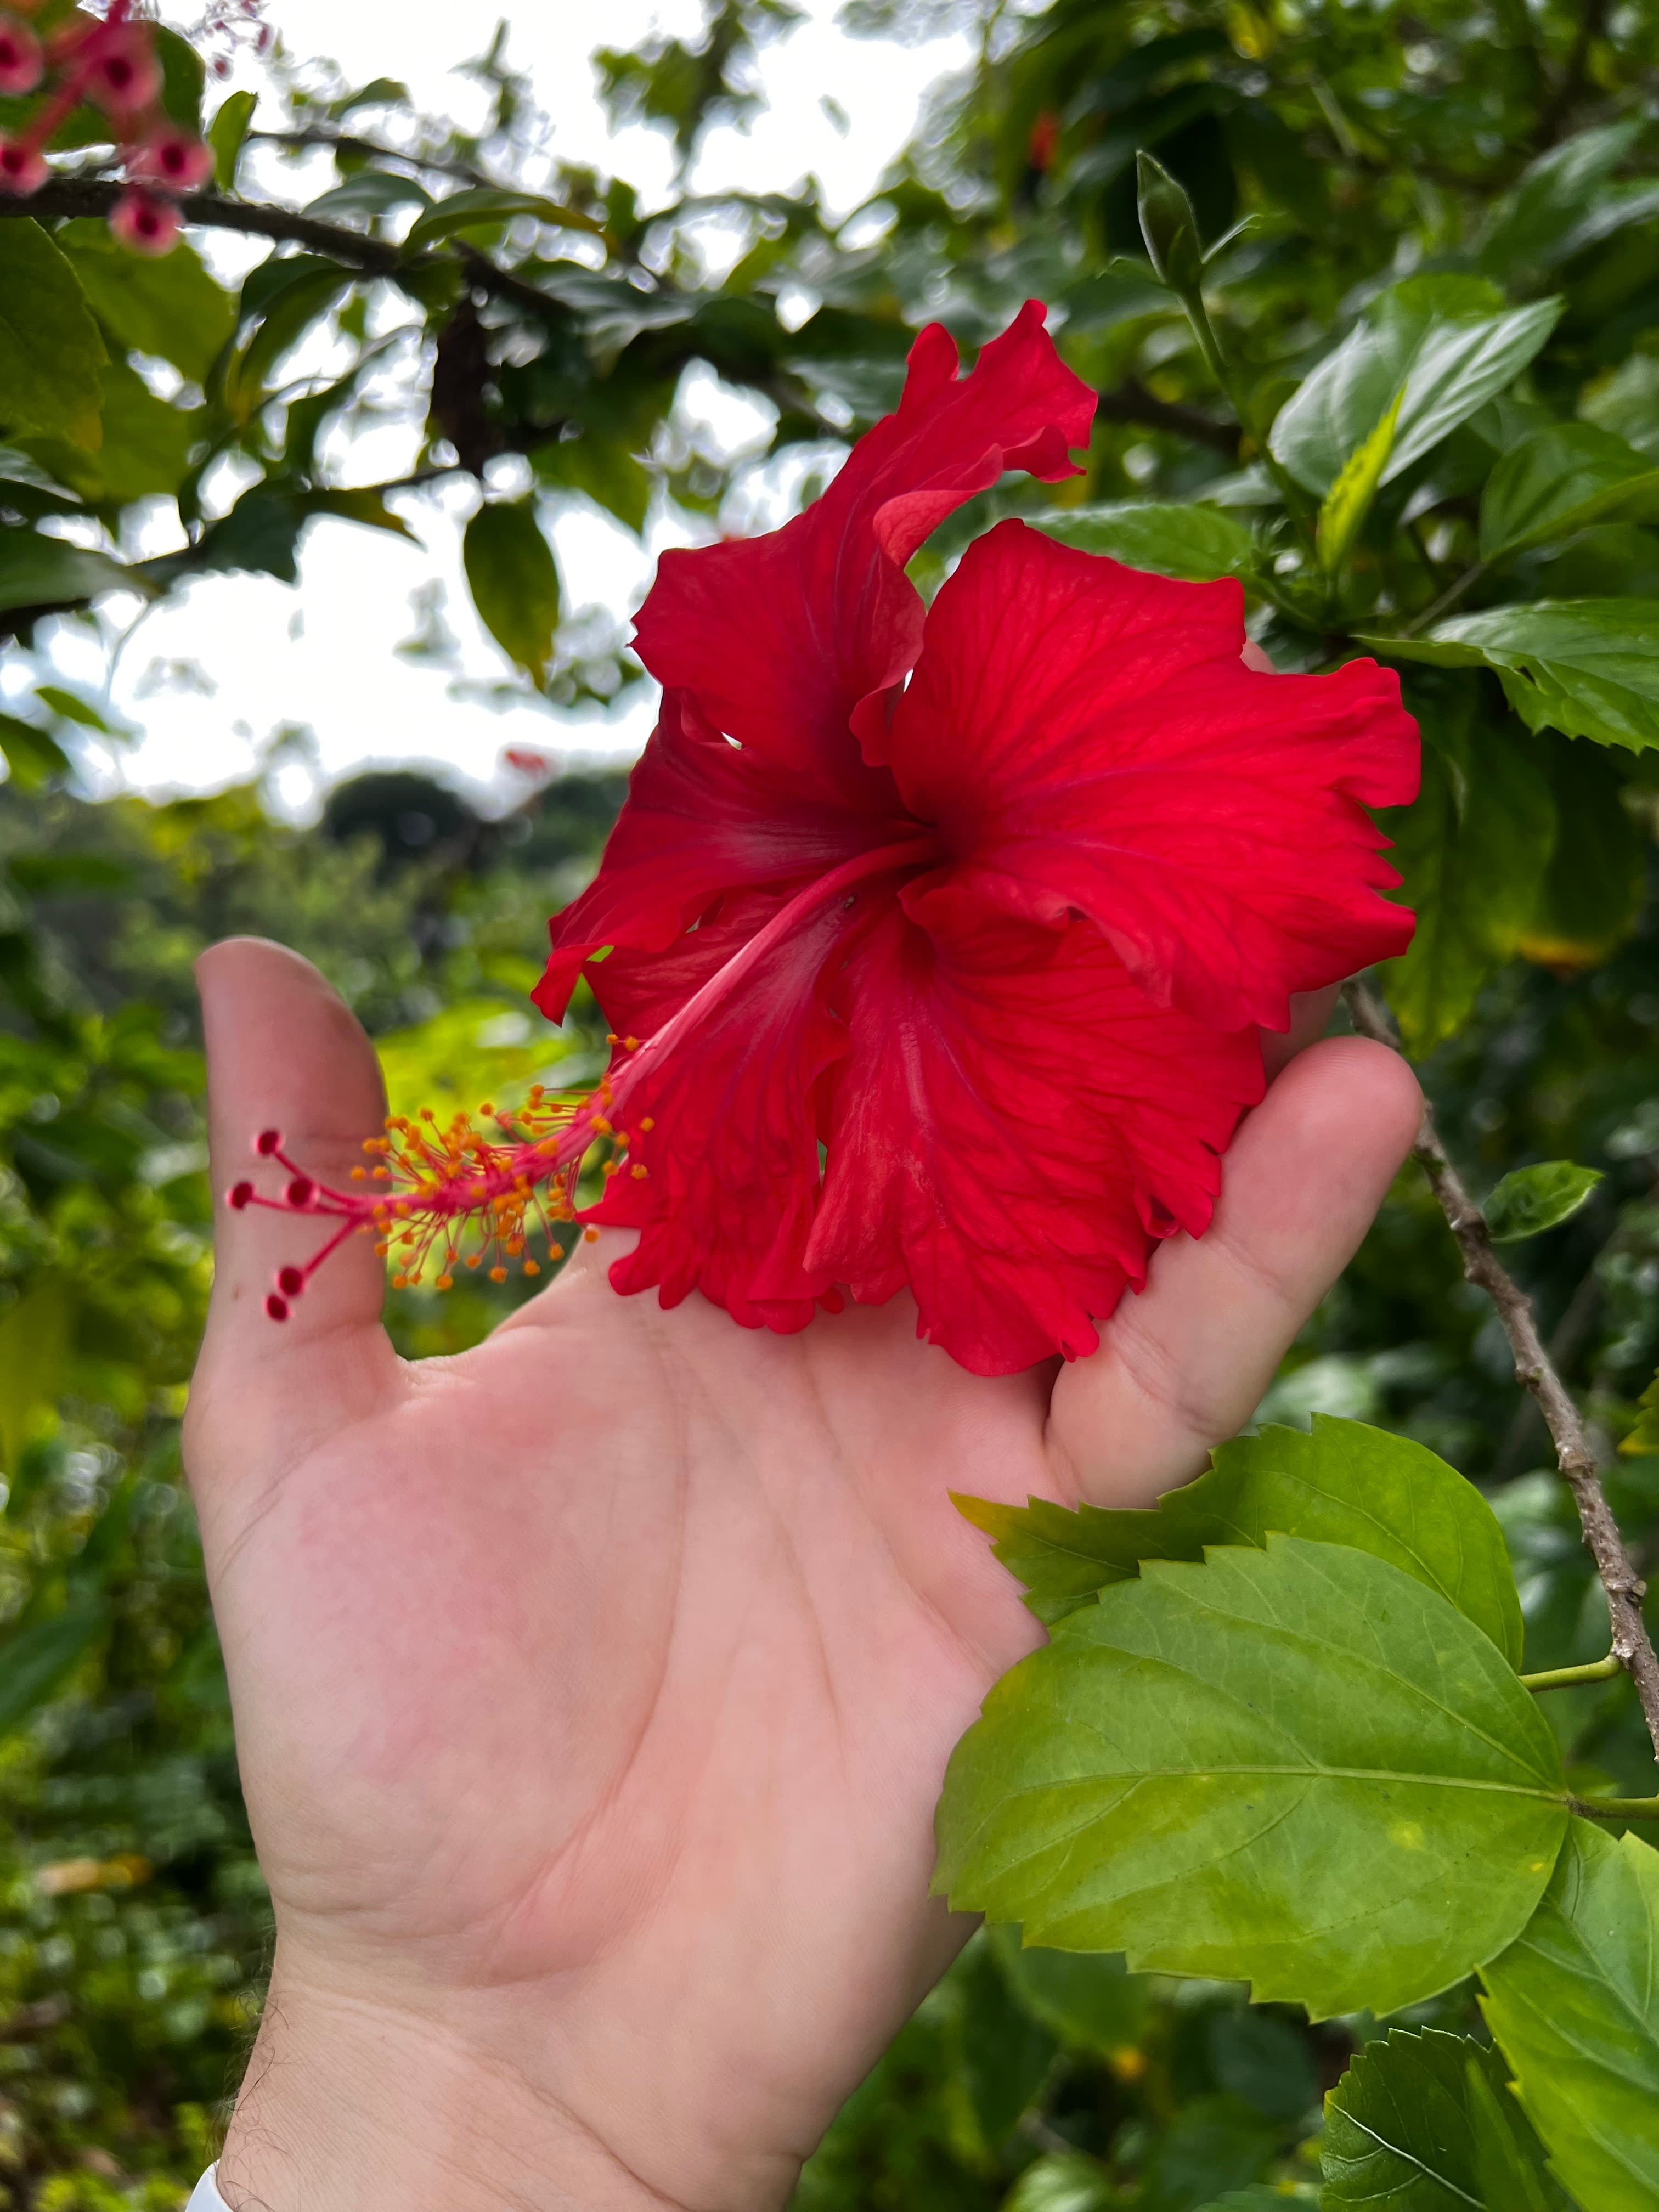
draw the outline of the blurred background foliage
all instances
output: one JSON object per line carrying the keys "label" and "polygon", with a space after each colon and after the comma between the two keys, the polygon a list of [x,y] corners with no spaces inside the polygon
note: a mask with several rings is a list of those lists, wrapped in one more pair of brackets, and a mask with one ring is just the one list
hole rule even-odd
{"label": "blurred background foliage", "polygon": [[[1659,15],[1643,0],[848,0],[847,21],[870,33],[966,25],[979,45],[871,206],[832,223],[813,191],[643,209],[626,183],[562,167],[502,38],[473,66],[495,98],[482,135],[412,112],[398,85],[350,86],[301,57],[278,63],[276,93],[209,102],[218,224],[278,241],[234,289],[188,243],[148,264],[111,247],[98,147],[75,156],[25,222],[0,221],[0,278],[56,301],[57,396],[0,351],[0,617],[38,679],[0,734],[0,2204],[56,2211],[175,2207],[207,2158],[257,2012],[269,1923],[238,1796],[228,1712],[175,1438],[210,1267],[191,957],[227,931],[274,934],[318,961],[377,1036],[398,1107],[592,1077],[602,1040],[590,1005],[554,1034],[527,1007],[546,921],[595,863],[623,780],[525,766],[523,801],[496,818],[416,769],[355,777],[297,827],[255,785],[171,802],[90,798],[76,760],[105,732],[98,703],[51,679],[53,639],[226,568],[288,577],[307,528],[410,528],[429,484],[477,478],[465,573],[509,686],[562,708],[641,680],[622,639],[567,623],[544,521],[560,500],[591,499],[637,532],[665,507],[744,528],[781,455],[803,497],[846,439],[896,399],[911,330],[937,317],[971,348],[1037,294],[1103,404],[1085,478],[987,495],[920,556],[924,586],[992,511],[1037,511],[1083,542],[1122,550],[1121,503],[1199,502],[1175,541],[1152,523],[1146,565],[1168,565],[1202,519],[1251,595],[1253,628],[1288,665],[1328,665],[1365,626],[1397,635],[1458,599],[1465,611],[1659,596],[1659,540],[1640,501],[1483,563],[1480,494],[1502,456],[1535,432],[1582,423],[1659,464]],[[1575,1159],[1604,1176],[1572,1218],[1510,1249],[1610,1462],[1609,1490],[1639,1561],[1659,1556],[1659,1457],[1616,1455],[1659,1355],[1659,973],[1651,889],[1659,755],[1525,725],[1487,670],[1406,665],[1429,746],[1425,798],[1394,825],[1425,928],[1387,985],[1454,1151],[1479,1191],[1528,1162]],[[1109,1961],[1030,1953],[980,1936],[842,2113],[800,2184],[802,2207],[1066,2212],[1314,2201],[1321,2100],[1372,2023],[1247,2008],[1234,1987],[1127,1978]],[[1487,1490],[1515,1553],[1533,1670],[1600,1657],[1606,1611],[1494,1316],[1463,1280],[1437,1206],[1412,1173],[1283,1367],[1263,1414],[1358,1416],[1431,1444]],[[1307,371],[1388,288],[1419,276],[1475,284],[1464,306],[1563,301],[1542,350],[1376,501],[1321,575],[1262,467],[1265,429]],[[689,159],[708,123],[743,112],[756,44],[789,32],[778,0],[711,0],[703,37],[600,57],[615,112],[657,121]],[[1146,148],[1187,186],[1206,241],[1249,216],[1208,288],[1234,388],[1221,392],[1176,302],[1141,258],[1133,157]],[[1622,1678],[1550,1698],[1580,1788],[1652,1786],[1634,1703]],[[697,363],[770,410],[771,456],[734,460],[687,432],[676,393]],[[475,1341],[514,1292],[473,1283],[391,1300],[399,1346],[424,1356]],[[242,195],[240,166],[260,141],[270,159],[331,149],[336,179],[295,224],[280,197]],[[416,465],[391,485],[361,482],[353,436],[398,410],[421,425]],[[1480,2029],[1463,1991],[1408,2022]],[[186,53],[172,69],[185,110],[202,98]],[[156,514],[176,520],[177,550],[155,552]]]}

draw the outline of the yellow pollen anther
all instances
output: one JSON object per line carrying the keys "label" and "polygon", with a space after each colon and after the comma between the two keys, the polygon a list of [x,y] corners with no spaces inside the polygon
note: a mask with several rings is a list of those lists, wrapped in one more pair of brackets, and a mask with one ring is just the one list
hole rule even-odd
{"label": "yellow pollen anther", "polygon": [[523,1274],[528,1277],[536,1277],[541,1271],[539,1264],[532,1259],[528,1259],[524,1261],[522,1270]]}
{"label": "yellow pollen anther", "polygon": [[498,1265],[489,1269],[489,1280],[498,1283],[507,1280],[507,1271],[504,1267]]}
{"label": "yellow pollen anther", "polygon": [[596,1227],[588,1227],[583,1231],[583,1241],[590,1243],[597,1241],[599,1233]]}
{"label": "yellow pollen anther", "polygon": [[655,1127],[654,1117],[646,1116],[641,1121],[639,1126],[641,1133],[650,1133]]}
{"label": "yellow pollen anther", "polygon": [[635,1179],[645,1179],[648,1174],[648,1169],[644,1164],[635,1164],[630,1170],[632,1176]]}

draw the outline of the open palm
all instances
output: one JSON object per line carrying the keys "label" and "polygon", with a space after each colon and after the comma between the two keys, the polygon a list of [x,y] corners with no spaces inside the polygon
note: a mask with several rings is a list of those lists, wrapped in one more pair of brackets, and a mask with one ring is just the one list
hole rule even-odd
{"label": "open palm", "polygon": [[[824,1319],[789,1339],[745,1331],[696,1297],[673,1312],[611,1293],[604,1271],[620,1239],[584,1248],[550,1289],[460,1358],[402,1364],[380,1330],[381,1266],[364,1243],[347,1249],[279,1329],[260,1310],[270,1271],[301,1233],[281,1216],[224,1213],[211,1323],[191,1401],[186,1446],[233,1692],[244,1787],[279,1927],[271,2004],[221,2172],[232,2205],[680,2204],[708,2212],[779,2204],[831,2114],[967,1931],[927,1897],[933,1805],[948,1755],[992,1682],[1040,1633],[948,1492],[1137,1504],[1188,1476],[1248,1417],[1285,1346],[1358,1243],[1416,1127],[1416,1086],[1394,1054],[1346,1039],[1297,1057],[1238,1135],[1212,1231],[1160,1248],[1146,1294],[1126,1300],[1092,1359],[987,1382],[916,1341],[908,1300]],[[240,1173],[255,1127],[280,1121],[295,1155],[326,1176],[345,1171],[383,1112],[373,1052],[314,970],[276,947],[240,941],[204,961],[216,1182]]]}

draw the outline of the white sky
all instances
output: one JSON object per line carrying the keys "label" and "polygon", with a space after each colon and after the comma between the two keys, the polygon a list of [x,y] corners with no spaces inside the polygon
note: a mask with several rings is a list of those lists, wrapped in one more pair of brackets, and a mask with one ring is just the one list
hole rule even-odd
{"label": "white sky", "polygon": [[[461,646],[464,683],[497,684],[509,672],[473,617],[459,571],[459,528],[477,496],[470,479],[457,477],[441,502],[406,507],[426,550],[381,532],[325,520],[313,526],[303,548],[298,587],[248,575],[203,580],[144,618],[124,645],[111,678],[105,656],[62,627],[46,644],[54,668],[139,732],[137,741],[88,769],[102,788],[118,781],[148,791],[208,787],[247,775],[275,729],[304,724],[315,734],[314,755],[277,776],[281,801],[303,811],[317,786],[368,761],[434,761],[501,792],[512,787],[499,755],[508,745],[589,757],[632,755],[648,732],[653,706],[641,688],[609,716],[517,705],[504,712],[452,694],[455,672],[400,659],[393,648],[416,628],[410,592],[435,574],[447,585],[446,621]],[[763,51],[761,70],[769,107],[745,133],[725,128],[708,135],[690,180],[694,189],[787,189],[815,172],[835,208],[856,206],[912,131],[925,88],[966,59],[965,42],[953,38],[910,48],[847,39],[834,26],[836,0],[805,0],[809,21]],[[672,148],[665,135],[638,127],[611,135],[594,94],[593,45],[634,46],[654,27],[693,36],[702,19],[697,0],[541,0],[511,18],[510,59],[532,71],[538,97],[555,119],[554,151],[633,181],[647,206],[672,190]],[[422,0],[272,0],[268,10],[295,55],[331,55],[354,82],[386,74],[405,80],[420,106],[465,118],[477,112],[475,88],[448,69],[485,45],[498,9],[460,10]],[[562,514],[555,532],[567,612],[593,604],[625,620],[644,593],[653,552],[674,538],[657,530],[648,554],[606,516],[585,507]],[[763,415],[706,375],[686,395],[707,435],[729,449],[765,430]],[[410,433],[396,427],[353,442],[350,481],[396,475],[414,459]],[[155,550],[177,541],[170,524],[157,535]]]}

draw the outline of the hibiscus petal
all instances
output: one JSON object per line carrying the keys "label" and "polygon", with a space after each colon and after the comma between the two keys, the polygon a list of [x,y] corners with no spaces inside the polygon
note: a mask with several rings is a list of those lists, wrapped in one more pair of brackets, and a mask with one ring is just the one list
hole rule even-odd
{"label": "hibiscus petal", "polygon": [[1237,583],[1188,584],[1139,573],[1008,521],[971,545],[928,612],[923,653],[890,715],[888,755],[902,798],[922,819],[937,822],[955,865],[950,879],[1012,912],[1057,926],[1076,912],[1092,920],[1153,1000],[1223,1027],[1286,1027],[1289,999],[1405,950],[1413,919],[1379,895],[1400,878],[1378,856],[1387,845],[1364,807],[1407,803],[1418,787],[1417,726],[1401,707],[1397,676],[1364,660],[1325,676],[1261,674],[1243,665],[1243,598]]}
{"label": "hibiscus petal", "polygon": [[827,872],[857,853],[889,844],[911,831],[888,771],[853,765],[862,806],[824,801],[763,753],[736,748],[708,725],[687,694],[666,692],[656,730],[630,777],[629,796],[606,846],[600,869],[590,888],[549,923],[552,956],[532,997],[551,1020],[561,1020],[582,963],[599,946],[613,945],[647,952],[665,950],[724,892],[761,885],[797,883]]}
{"label": "hibiscus petal", "polygon": [[912,665],[921,641],[922,603],[902,573],[903,564],[944,515],[1015,467],[1049,482],[1075,472],[1066,450],[1086,443],[1097,396],[1060,362],[1033,301],[1003,335],[985,346],[971,374],[958,380],[957,348],[941,326],[925,329],[914,344],[901,407],[860,439],[823,495],[786,527],[764,536],[663,555],[657,580],[637,618],[636,651],[664,686],[686,687],[724,734],[794,769],[805,790],[857,805],[861,781],[848,720],[866,695],[893,683]]}
{"label": "hibiscus petal", "polygon": [[1140,1286],[1152,1243],[1178,1227],[1197,1235],[1207,1224],[1219,1182],[1219,1158],[1243,1109],[1262,1095],[1262,1069],[1255,1034],[1217,1032],[1153,1005],[1086,921],[1053,930],[1003,917],[949,888],[926,893],[931,926],[924,931],[896,902],[860,936],[847,956],[836,996],[849,1007],[850,1051],[835,1073],[823,1197],[806,1254],[807,1268],[877,1304],[908,1282],[919,1304],[919,1331],[978,1374],[1012,1372],[1057,1352],[1074,1358],[1096,1348],[1096,1321],[1111,1314],[1126,1286]]}
{"label": "hibiscus petal", "polygon": [[[591,1218],[642,1231],[636,1248],[611,1267],[612,1286],[625,1294],[659,1285],[661,1305],[672,1308],[696,1289],[744,1325],[789,1333],[805,1326],[828,1279],[810,1283],[800,1267],[821,1180],[814,1097],[820,1076],[846,1050],[846,1026],[828,1010],[818,987],[819,974],[848,924],[848,910],[840,899],[811,911],[720,1005],[628,1093],[624,1122],[630,1164],[646,1166],[644,1179],[623,1167]],[[720,914],[665,952],[647,956],[617,951],[592,972],[595,992],[617,1031],[647,1038],[779,912],[785,901],[752,894],[726,902]]]}

